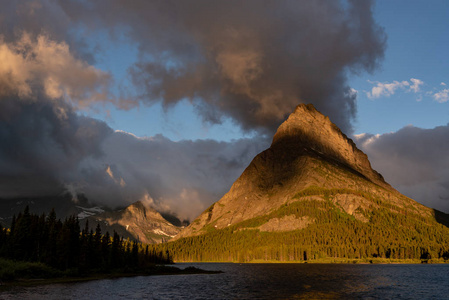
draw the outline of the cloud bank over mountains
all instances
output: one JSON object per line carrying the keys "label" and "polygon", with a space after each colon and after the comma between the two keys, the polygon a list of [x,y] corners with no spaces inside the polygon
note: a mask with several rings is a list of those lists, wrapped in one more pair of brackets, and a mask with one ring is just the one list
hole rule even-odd
{"label": "cloud bank over mountains", "polygon": [[[119,1],[1,1],[0,24],[2,30],[0,43],[0,198],[54,195],[67,191],[84,194],[93,202],[111,207],[129,204],[138,200],[150,201],[156,208],[177,213],[182,218],[193,218],[224,194],[256,154],[268,147],[274,131],[298,103],[312,103],[348,134],[352,132],[352,123],[356,114],[356,93],[347,84],[347,73],[371,72],[378,66],[383,56],[386,40],[384,32],[374,21],[371,1],[348,1],[343,4],[336,1]],[[101,110],[104,103],[113,103],[118,109],[161,103],[168,109],[187,99],[195,106],[199,117],[209,124],[221,123],[224,118],[230,118],[246,132],[255,132],[254,137],[226,142],[207,140],[173,142],[160,135],[149,138],[140,138],[128,133],[113,130],[104,122],[85,116],[84,111],[91,109]],[[107,40],[112,44],[123,39],[137,47],[137,60],[127,67],[131,88],[122,86],[116,75],[95,66],[97,55],[107,50],[102,43]],[[376,168],[393,181],[406,161],[397,159],[393,166],[382,165],[396,149],[392,139],[380,137],[364,145]],[[448,196],[449,183],[429,181],[430,186],[441,185],[441,200]],[[421,84],[412,80],[406,87],[417,92]],[[411,177],[410,181],[396,181],[401,187],[419,179]],[[434,176],[444,175],[440,165]],[[419,158],[418,152],[412,152],[410,159]],[[422,191],[426,191],[426,181],[422,181]],[[92,36],[101,37],[95,45]],[[440,150],[434,157],[446,155]],[[425,134],[417,134],[417,138],[424,138]],[[432,162],[424,159],[421,164]]]}
{"label": "cloud bank over mountains", "polygon": [[446,150],[449,149],[449,125],[437,127],[433,129],[423,129],[411,126],[407,126],[396,132],[379,135],[364,134],[355,137],[357,144],[368,156],[374,169],[381,171],[387,181],[402,193],[414,199],[427,206],[449,212],[449,157]]}

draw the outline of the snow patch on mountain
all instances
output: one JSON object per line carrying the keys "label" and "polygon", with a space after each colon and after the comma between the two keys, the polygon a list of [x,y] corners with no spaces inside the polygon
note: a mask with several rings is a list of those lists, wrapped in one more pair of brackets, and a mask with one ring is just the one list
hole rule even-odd
{"label": "snow patch on mountain", "polygon": [[79,206],[75,206],[78,208],[82,210],[78,215],[78,219],[82,219],[99,214],[104,212],[106,211],[99,207],[94,207],[88,208]]}
{"label": "snow patch on mountain", "polygon": [[174,237],[174,235],[170,235],[166,233],[159,229],[154,229],[153,231],[155,234],[168,236],[170,237]]}

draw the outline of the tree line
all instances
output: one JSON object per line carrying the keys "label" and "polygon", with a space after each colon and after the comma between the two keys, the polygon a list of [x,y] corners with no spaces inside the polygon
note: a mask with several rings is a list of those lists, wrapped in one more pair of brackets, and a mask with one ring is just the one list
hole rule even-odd
{"label": "tree line", "polygon": [[57,218],[54,209],[47,215],[39,215],[30,213],[28,205],[24,211],[13,217],[10,228],[3,228],[0,224],[0,257],[19,261],[34,262],[39,262],[62,271],[73,269],[81,272],[121,270],[129,270],[148,267],[157,264],[173,263],[167,252],[158,251],[136,241],[125,240],[114,231],[112,235],[107,232],[103,234],[98,223],[95,231],[89,228],[88,222],[81,230],[78,218],[74,216],[70,216],[63,221]]}
{"label": "tree line", "polygon": [[[332,195],[342,191],[327,190],[322,188],[308,189],[294,197],[298,200],[285,205],[267,215],[261,216],[221,229],[215,229],[214,222],[205,227],[206,234],[181,239],[152,247],[160,251],[168,251],[175,261],[233,261],[237,262],[260,261],[306,261],[322,259],[373,259],[378,258],[423,260],[434,259],[449,260],[449,228],[436,222],[432,217],[425,217],[419,214],[401,213],[401,209],[379,199],[372,200],[375,205],[366,210],[359,209],[358,213],[365,217],[367,221],[362,221],[347,213],[330,200]],[[258,227],[272,219],[292,215],[298,218],[308,216],[312,222],[304,229],[280,232],[263,232]],[[315,200],[310,195],[322,195],[323,201]],[[343,193],[352,193],[346,189]],[[367,196],[355,191],[360,196]]]}

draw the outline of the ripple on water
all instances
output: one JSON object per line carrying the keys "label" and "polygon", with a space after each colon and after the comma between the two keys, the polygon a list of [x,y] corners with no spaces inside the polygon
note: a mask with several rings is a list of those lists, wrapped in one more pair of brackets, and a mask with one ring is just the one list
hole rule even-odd
{"label": "ripple on water", "polygon": [[221,270],[225,272],[221,274],[210,274],[134,277],[100,280],[80,283],[60,284],[22,288],[16,287],[0,293],[0,299],[163,299],[398,299],[402,298],[413,299],[446,299],[449,294],[449,265],[361,265],[339,264],[179,264],[183,268],[191,265],[208,270]]}

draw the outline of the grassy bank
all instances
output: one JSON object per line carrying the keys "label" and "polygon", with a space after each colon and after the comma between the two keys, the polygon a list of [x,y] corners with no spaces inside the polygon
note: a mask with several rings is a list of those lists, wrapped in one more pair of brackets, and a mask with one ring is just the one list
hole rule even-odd
{"label": "grassy bank", "polygon": [[60,271],[41,263],[35,263],[16,261],[5,259],[0,259],[0,282],[4,287],[11,286],[29,286],[47,284],[77,282],[104,279],[110,279],[124,277],[162,275],[208,274],[215,274],[220,272],[203,270],[193,267],[189,267],[182,269],[173,266],[157,265],[143,269],[118,269],[105,272],[95,271],[87,273],[83,273],[75,269],[64,271]]}
{"label": "grassy bank", "polygon": [[66,272],[59,271],[44,264],[40,263],[26,262],[9,260],[9,259],[0,258],[0,280],[5,281],[10,281],[15,280],[19,278],[27,279],[44,278],[52,278],[64,276]]}

